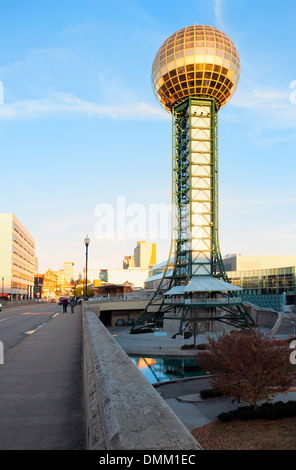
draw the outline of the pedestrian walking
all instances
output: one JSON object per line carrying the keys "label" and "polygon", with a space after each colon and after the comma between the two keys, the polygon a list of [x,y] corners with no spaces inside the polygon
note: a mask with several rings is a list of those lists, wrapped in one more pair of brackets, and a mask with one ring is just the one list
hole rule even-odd
{"label": "pedestrian walking", "polygon": [[62,301],[63,309],[63,313],[66,313],[67,311],[67,307],[69,303],[67,298],[64,298]]}
{"label": "pedestrian walking", "polygon": [[72,313],[74,313],[74,309],[77,304],[76,300],[74,299],[76,298],[71,298],[70,302],[69,303],[71,310]]}

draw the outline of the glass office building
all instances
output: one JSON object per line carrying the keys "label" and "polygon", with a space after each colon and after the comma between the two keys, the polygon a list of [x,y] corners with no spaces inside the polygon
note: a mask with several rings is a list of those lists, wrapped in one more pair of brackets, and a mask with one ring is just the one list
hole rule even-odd
{"label": "glass office building", "polygon": [[229,279],[232,284],[243,288],[243,294],[248,295],[262,295],[273,294],[292,293],[296,293],[296,280],[295,282],[296,269],[295,265],[290,267],[286,267],[269,269],[253,270],[234,272],[227,272]]}

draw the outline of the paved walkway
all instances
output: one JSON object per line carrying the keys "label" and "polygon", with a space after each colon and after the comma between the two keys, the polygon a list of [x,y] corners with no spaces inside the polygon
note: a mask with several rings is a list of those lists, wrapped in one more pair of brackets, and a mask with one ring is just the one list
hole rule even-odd
{"label": "paved walkway", "polygon": [[81,307],[77,307],[74,314],[59,314],[34,333],[26,338],[15,347],[5,353],[5,363],[0,368],[0,450],[79,450],[85,448],[85,437],[83,393]]}
{"label": "paved walkway", "polygon": [[[194,384],[193,389],[191,394],[185,395],[183,394],[185,390],[182,390],[182,385],[178,383],[179,389],[175,397],[170,398],[166,398],[166,388],[170,386],[170,384],[159,388],[158,390],[166,402],[190,432],[194,429],[205,425],[217,419],[217,416],[221,413],[237,409],[240,406],[246,406],[248,403],[235,403],[233,404],[230,398],[219,398],[207,400],[201,399],[198,390],[209,388],[206,381],[197,379]],[[291,391],[285,394],[278,394],[273,401],[281,401],[285,402],[291,400],[296,400],[296,391]]]}

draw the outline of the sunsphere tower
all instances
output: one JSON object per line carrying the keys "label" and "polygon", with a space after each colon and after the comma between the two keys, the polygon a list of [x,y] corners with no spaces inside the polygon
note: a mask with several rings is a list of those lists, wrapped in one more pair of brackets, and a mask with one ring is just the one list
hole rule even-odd
{"label": "sunsphere tower", "polygon": [[174,209],[172,243],[167,266],[162,279],[155,294],[138,320],[137,324],[148,319],[155,321],[166,319],[174,323],[178,321],[180,334],[184,328],[184,321],[220,321],[239,327],[248,327],[252,322],[238,295],[239,288],[229,283],[221,258],[218,236],[218,112],[230,99],[237,87],[240,75],[240,59],[234,43],[222,32],[210,26],[196,25],[181,29],[169,37],[158,50],[152,66],[152,84],[156,97],[164,108],[172,114],[173,134],[172,200]]}

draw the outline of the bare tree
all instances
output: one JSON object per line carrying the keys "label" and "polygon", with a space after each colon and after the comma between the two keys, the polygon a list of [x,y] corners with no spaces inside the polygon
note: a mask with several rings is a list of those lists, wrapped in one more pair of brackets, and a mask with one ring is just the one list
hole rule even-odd
{"label": "bare tree", "polygon": [[217,339],[208,338],[208,350],[200,353],[201,367],[212,372],[211,385],[221,390],[225,396],[229,396],[235,399],[240,398],[251,405],[256,409],[259,401],[269,399],[280,393],[284,393],[291,385],[295,374],[289,360],[290,351],[288,342],[269,338],[258,330],[253,328],[248,330],[234,331],[228,334],[225,333]]}

